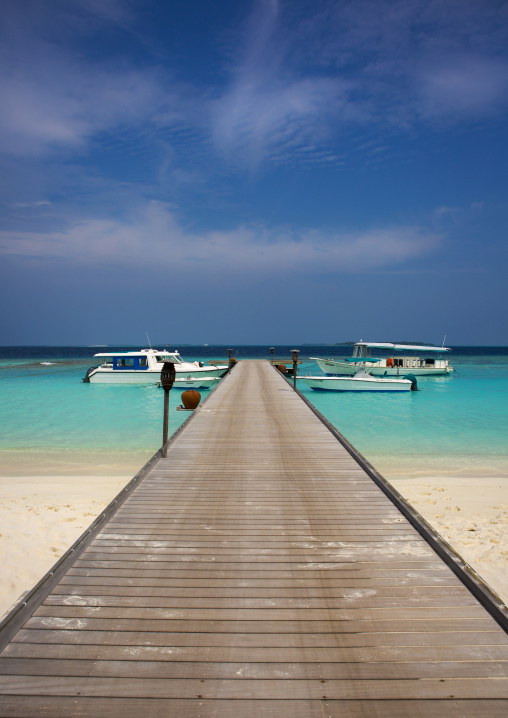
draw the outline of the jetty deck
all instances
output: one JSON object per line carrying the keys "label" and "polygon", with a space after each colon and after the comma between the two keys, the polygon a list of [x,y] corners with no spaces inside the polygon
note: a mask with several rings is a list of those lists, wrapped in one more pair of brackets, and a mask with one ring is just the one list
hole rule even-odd
{"label": "jetty deck", "polygon": [[241,361],[169,444],[167,459],[155,459],[118,502],[4,626],[0,638],[5,646],[0,656],[0,716],[139,716],[295,718],[469,716],[487,717],[508,715],[508,635],[500,624],[444,560],[432,544],[276,370],[266,361]]}

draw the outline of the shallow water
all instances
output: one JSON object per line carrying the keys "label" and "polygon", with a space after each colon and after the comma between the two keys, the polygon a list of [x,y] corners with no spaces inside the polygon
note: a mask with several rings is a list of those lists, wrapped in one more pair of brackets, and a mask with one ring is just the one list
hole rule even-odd
{"label": "shallow water", "polygon": [[[161,446],[163,391],[155,386],[115,386],[83,384],[81,380],[99,348],[79,347],[0,347],[0,445],[1,473],[95,473],[124,472],[140,466]],[[486,473],[508,474],[508,348],[461,347],[453,351],[451,361],[457,370],[455,376],[418,379],[419,392],[395,394],[368,394],[315,392],[299,381],[299,388],[326,417],[386,476],[460,474],[482,475]],[[300,373],[320,373],[308,356],[343,356],[350,348],[332,346],[302,347],[299,352],[303,362]],[[227,347],[178,347],[186,360],[227,359]],[[181,395],[173,390],[170,395],[170,432],[174,432],[189,415],[185,412],[176,412]],[[269,347],[233,347],[233,355],[239,358],[269,358]],[[290,347],[275,347],[275,356],[290,357]],[[202,390],[203,399],[210,393]]]}

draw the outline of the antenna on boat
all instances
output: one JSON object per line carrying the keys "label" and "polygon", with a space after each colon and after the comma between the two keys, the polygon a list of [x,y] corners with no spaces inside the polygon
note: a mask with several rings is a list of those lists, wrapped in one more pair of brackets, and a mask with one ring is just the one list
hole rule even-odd
{"label": "antenna on boat", "polygon": [[145,332],[147,337],[148,344],[150,349],[152,349],[148,334],[149,333]]}
{"label": "antenna on boat", "polygon": [[444,348],[444,346],[446,338],[446,334],[445,333],[443,341],[442,348]]}

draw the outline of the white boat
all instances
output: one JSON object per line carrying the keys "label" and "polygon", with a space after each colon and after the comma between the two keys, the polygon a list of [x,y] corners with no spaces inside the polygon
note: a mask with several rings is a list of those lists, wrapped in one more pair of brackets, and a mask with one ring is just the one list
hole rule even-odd
{"label": "white boat", "polygon": [[407,378],[383,378],[373,377],[362,368],[356,371],[355,376],[303,376],[299,378],[312,389],[318,391],[330,391],[345,392],[349,391],[360,392],[396,392],[409,391],[416,388],[416,380]]}
{"label": "white boat", "polygon": [[192,362],[183,361],[178,351],[173,352],[161,351],[152,348],[141,350],[137,352],[107,352],[95,354],[94,358],[98,359],[98,365],[90,368],[82,381],[96,383],[131,384],[156,384],[160,382],[160,372],[164,363],[169,362],[174,364],[177,379],[184,379],[189,380],[193,378],[212,379],[218,379],[225,374],[228,368],[227,364],[210,366],[198,361]]}
{"label": "white boat", "polygon": [[381,377],[398,377],[410,372],[416,376],[431,376],[450,375],[454,370],[448,359],[443,356],[452,350],[447,347],[385,343],[359,342],[354,345],[353,356],[349,358],[339,359],[326,359],[311,357],[325,374],[329,376],[342,375],[346,376],[355,374],[359,364],[368,362],[370,375]]}

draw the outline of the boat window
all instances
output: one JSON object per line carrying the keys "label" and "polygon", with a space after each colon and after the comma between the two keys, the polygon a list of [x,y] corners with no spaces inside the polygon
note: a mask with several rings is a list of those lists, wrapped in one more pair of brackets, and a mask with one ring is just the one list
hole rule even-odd
{"label": "boat window", "polygon": [[145,357],[140,357],[139,360],[139,367],[146,367],[147,365],[147,358]]}

